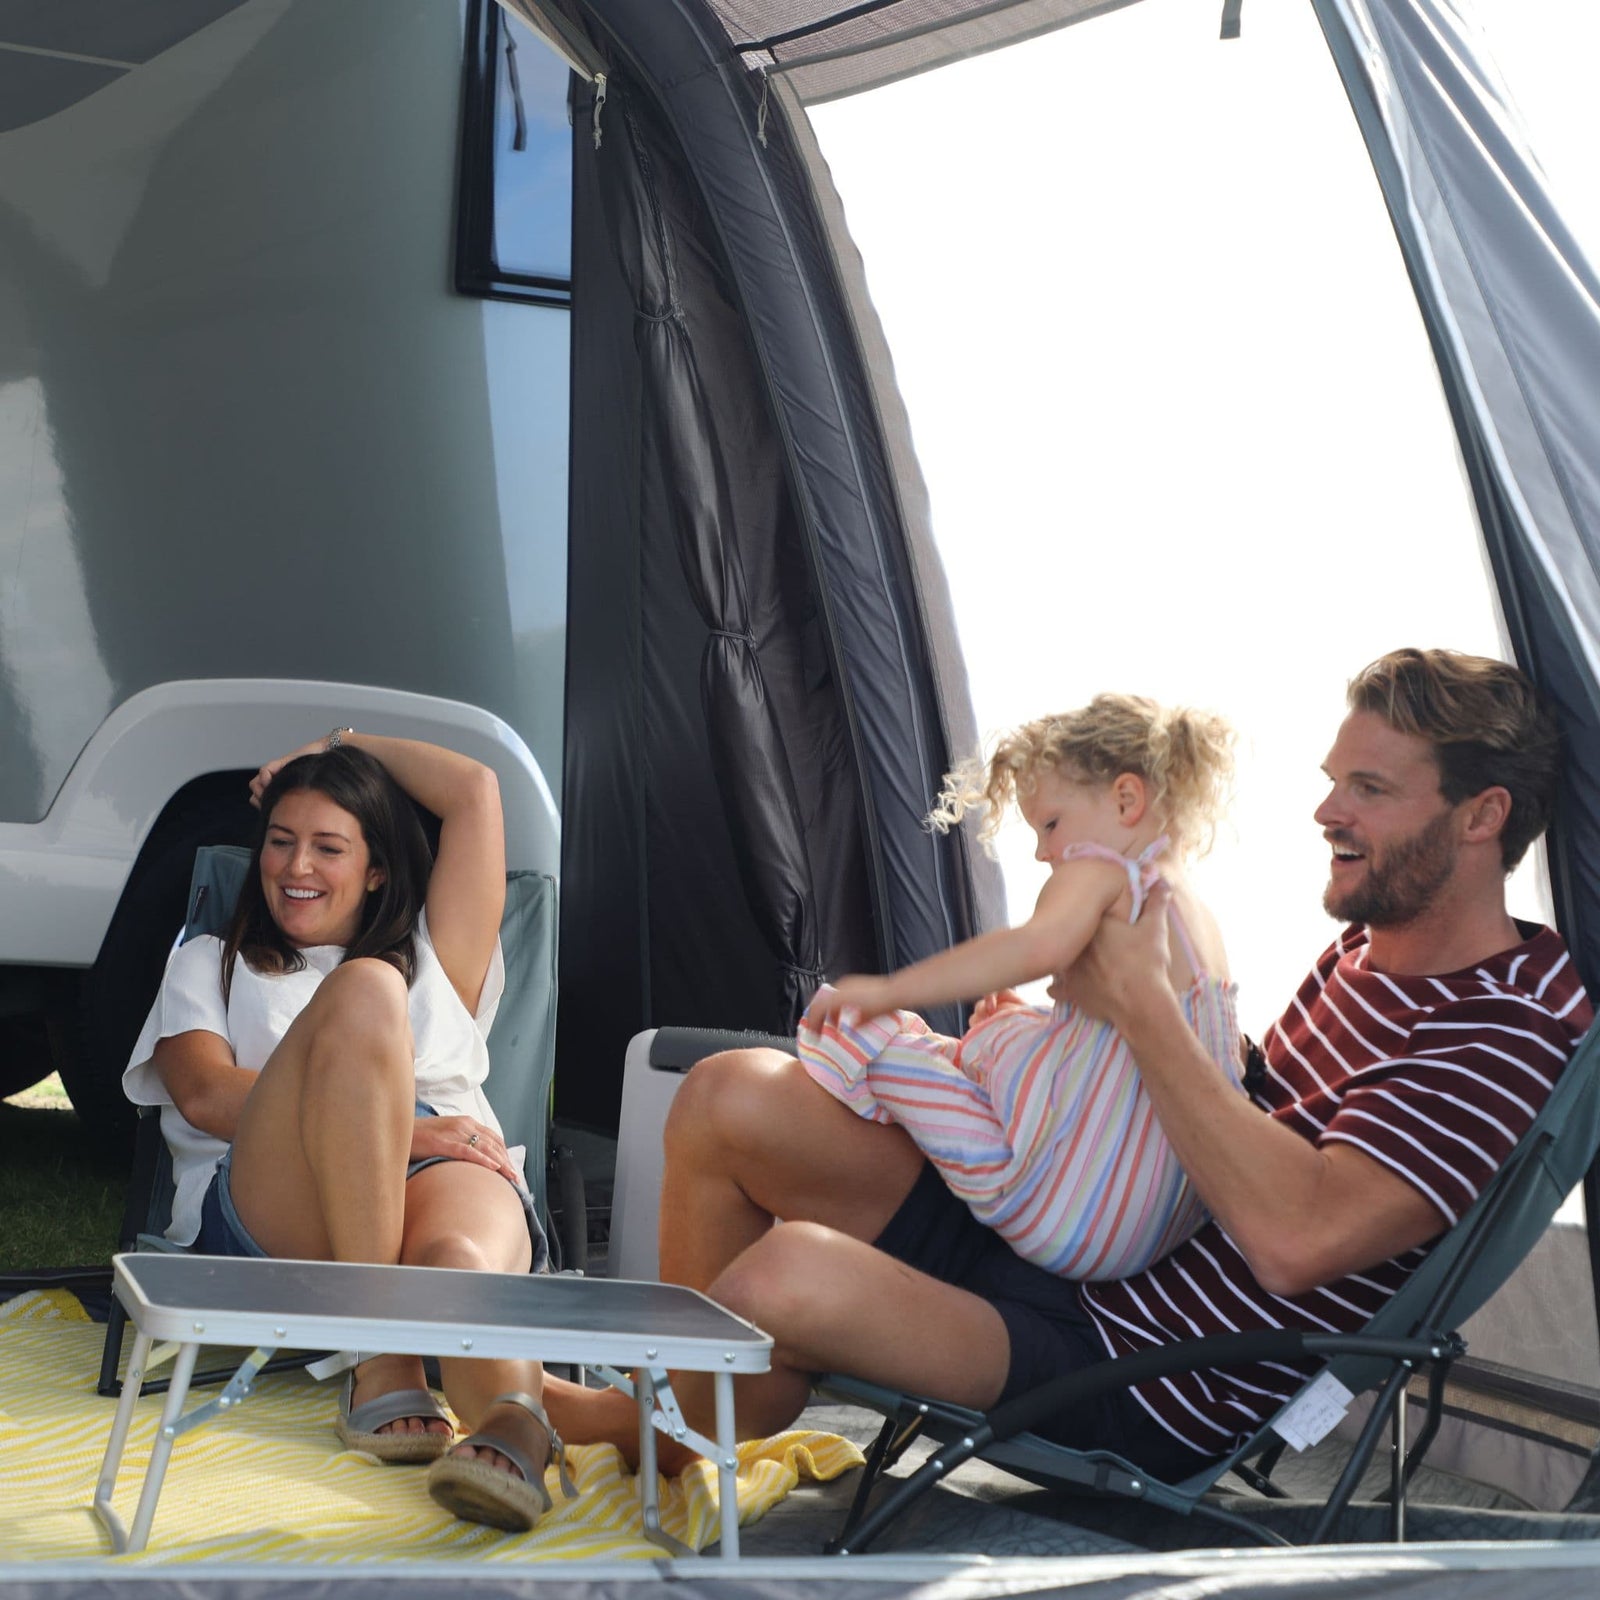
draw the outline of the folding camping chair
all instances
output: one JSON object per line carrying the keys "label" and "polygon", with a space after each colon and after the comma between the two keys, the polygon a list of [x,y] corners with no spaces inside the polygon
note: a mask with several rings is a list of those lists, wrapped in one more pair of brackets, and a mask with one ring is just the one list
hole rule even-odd
{"label": "folding camping chair", "polygon": [[[1288,1544],[1281,1535],[1205,1498],[1230,1470],[1266,1498],[1284,1497],[1270,1476],[1285,1443],[1274,1428],[1318,1382],[1320,1372],[1264,1427],[1226,1459],[1178,1484],[1163,1483],[1111,1451],[1079,1452],[1033,1434],[1033,1424],[1101,1392],[1196,1368],[1328,1357],[1326,1371],[1353,1393],[1378,1390],[1371,1413],[1308,1542],[1324,1543],[1352,1497],[1388,1421],[1396,1440],[1390,1498],[1391,1536],[1403,1540],[1406,1488],[1438,1430],[1450,1366],[1467,1348],[1455,1330],[1483,1305],[1532,1249],[1568,1194],[1581,1182],[1600,1148],[1600,1027],[1587,1034],[1538,1117],[1476,1202],[1362,1332],[1335,1336],[1271,1330],[1215,1337],[1145,1352],[1068,1374],[985,1415],[831,1373],[817,1380],[821,1394],[886,1416],[839,1536],[827,1548],[838,1553],[861,1553],[902,1511],[962,1462],[976,1456],[1041,1484],[1142,1501],[1169,1511],[1202,1516],[1266,1544]],[[633,1122],[658,1128],[676,1084],[698,1059],[719,1051],[756,1045],[795,1052],[792,1038],[664,1027],[630,1045],[622,1118],[624,1148]],[[613,1215],[613,1257],[625,1256],[647,1272],[653,1266],[654,1203],[625,1189],[619,1163],[618,1208]],[[866,1511],[879,1479],[919,1436],[940,1444],[933,1457]],[[1422,1365],[1431,1367],[1424,1424],[1408,1452],[1404,1441],[1406,1380]],[[650,1166],[637,1129],[627,1165]]]}
{"label": "folding camping chair", "polygon": [[[1587,1034],[1535,1122],[1471,1208],[1433,1249],[1423,1264],[1361,1332],[1341,1337],[1275,1330],[1207,1338],[1106,1362],[1055,1380],[984,1415],[831,1374],[818,1382],[825,1395],[882,1412],[886,1417],[841,1532],[828,1548],[835,1553],[860,1553],[906,1508],[961,1463],[975,1455],[1039,1483],[1140,1500],[1174,1512],[1203,1516],[1266,1544],[1289,1544],[1281,1535],[1204,1498],[1230,1470],[1264,1496],[1283,1497],[1269,1475],[1286,1443],[1276,1428],[1326,1372],[1355,1394],[1377,1389],[1371,1412],[1307,1542],[1325,1543],[1353,1495],[1388,1421],[1393,1430],[1389,1533],[1396,1542],[1404,1541],[1406,1488],[1438,1430],[1450,1366],[1467,1348],[1456,1329],[1487,1301],[1535,1245],[1569,1193],[1581,1182],[1600,1149],[1600,1027]],[[1229,1456],[1179,1484],[1164,1484],[1114,1453],[1073,1451],[1030,1432],[1032,1425],[1100,1393],[1175,1372],[1263,1360],[1300,1360],[1328,1356],[1327,1365],[1265,1426]],[[934,1456],[866,1511],[875,1483],[913,1440],[924,1434],[941,1444]],[[1411,1374],[1423,1363],[1430,1367],[1424,1425],[1407,1450],[1404,1397]]]}
{"label": "folding camping chair", "polygon": [[[527,1139],[526,1176],[557,1267],[583,1268],[587,1230],[582,1177],[571,1151],[551,1145],[549,1116],[554,1062],[556,885],[546,873],[514,870],[507,875],[507,893],[500,934],[506,967],[506,988],[489,1038],[490,1072],[488,1088],[506,1129],[535,1128],[538,1136]],[[164,1237],[173,1197],[170,1159],[156,1107],[140,1110],[134,1160],[118,1242],[118,1251],[180,1249]],[[225,930],[249,865],[250,851],[237,846],[209,846],[197,852],[181,941]],[[106,1397],[120,1394],[118,1371],[127,1313],[113,1295],[97,1390]],[[547,1191],[553,1178],[561,1201],[560,1228],[553,1227]],[[224,1382],[234,1374],[229,1371],[195,1376],[192,1383]],[[297,1366],[312,1358],[284,1358],[267,1371]],[[165,1389],[164,1379],[145,1383],[147,1393]]]}

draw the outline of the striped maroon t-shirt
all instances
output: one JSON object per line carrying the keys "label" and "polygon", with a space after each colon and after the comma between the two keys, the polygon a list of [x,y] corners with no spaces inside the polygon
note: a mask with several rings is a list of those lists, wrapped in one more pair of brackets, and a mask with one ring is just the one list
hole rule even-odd
{"label": "striped maroon t-shirt", "polygon": [[[1561,938],[1546,928],[1469,971],[1435,977],[1398,977],[1366,969],[1366,929],[1351,926],[1326,951],[1262,1046],[1270,1071],[1256,1102],[1284,1124],[1314,1143],[1349,1142],[1412,1184],[1452,1223],[1459,1218],[1535,1117],[1592,1016],[1590,1007]],[[1425,1257],[1425,1247],[1296,1297],[1273,1296],[1257,1286],[1243,1258],[1217,1224],[1212,1223],[1153,1267],[1124,1281],[1083,1286],[1082,1300],[1113,1356],[1203,1335],[1278,1326],[1345,1332],[1363,1327]],[[1162,1427],[1204,1455],[1222,1455],[1256,1430],[1315,1368],[1264,1363],[1227,1372],[1212,1369],[1152,1382],[1133,1392]]]}

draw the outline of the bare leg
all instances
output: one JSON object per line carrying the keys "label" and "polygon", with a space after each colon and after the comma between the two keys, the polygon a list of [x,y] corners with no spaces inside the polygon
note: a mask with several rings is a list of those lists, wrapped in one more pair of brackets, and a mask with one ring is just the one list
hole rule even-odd
{"label": "bare leg", "polygon": [[665,1130],[665,1166],[660,1214],[660,1259],[662,1280],[703,1289],[770,1229],[775,1219],[814,1221],[866,1242],[876,1238],[904,1200],[924,1163],[920,1152],[900,1127],[865,1121],[812,1081],[796,1059],[772,1050],[746,1050],[714,1056],[694,1067],[676,1096]]}
{"label": "bare leg", "polygon": [[[521,1202],[503,1177],[489,1169],[460,1162],[445,1162],[422,1169],[407,1183],[405,1228],[401,1259],[404,1264],[509,1273],[526,1273],[531,1265],[531,1243]],[[492,1406],[495,1395],[523,1391],[539,1401],[545,1379],[537,1361],[441,1359],[441,1374],[449,1403],[469,1432],[487,1430],[518,1446],[539,1471],[548,1458],[548,1437],[520,1405]],[[507,1457],[491,1449],[459,1445],[455,1453],[481,1459],[511,1474],[519,1470]]]}
{"label": "bare leg", "polygon": [[404,979],[389,963],[365,959],[345,963],[327,977],[267,1060],[243,1109],[233,1144],[231,1186],[238,1215],[257,1242],[272,1256],[387,1263],[399,1260],[405,1205],[405,1176],[414,1119],[414,1068]]}
{"label": "bare leg", "polygon": [[[739,1380],[739,1426],[742,1437],[762,1437],[789,1425],[805,1406],[814,1376],[825,1371],[847,1372],[862,1379],[979,1409],[990,1408],[1001,1394],[1011,1357],[1005,1324],[994,1307],[973,1294],[920,1273],[860,1240],[812,1223],[794,1222],[776,1227],[714,1282],[711,1296],[774,1335],[772,1372]],[[684,1374],[676,1385],[687,1411],[708,1426],[714,1413],[711,1379],[705,1374]]]}
{"label": "bare leg", "polygon": [[[665,1130],[665,1167],[660,1218],[661,1279],[707,1291],[720,1300],[724,1275],[767,1238],[777,1217],[823,1224],[836,1235],[865,1243],[877,1237],[911,1189],[924,1163],[921,1154],[901,1128],[865,1121],[811,1080],[796,1059],[769,1049],[727,1052],[696,1064],[677,1093]],[[633,1403],[617,1391],[592,1391],[550,1378],[546,1400],[563,1436],[574,1442],[610,1442],[636,1461],[637,1421]],[[677,1471],[694,1455],[662,1440],[662,1470]],[[782,1332],[771,1320],[740,1311],[782,1342]],[[688,1375],[674,1375],[674,1387],[693,1393],[696,1385]],[[694,1424],[705,1432],[711,1417],[709,1403]]]}
{"label": "bare leg", "polygon": [[[710,1296],[771,1334],[775,1340],[770,1373],[736,1379],[739,1436],[761,1438],[787,1427],[803,1410],[816,1374],[833,1370],[978,1409],[989,1409],[1000,1395],[1009,1366],[1009,1340],[999,1312],[977,1296],[919,1273],[860,1240],[816,1224],[795,1221],[772,1228],[709,1286]],[[594,1430],[582,1438],[612,1443],[634,1460],[637,1426],[633,1404],[614,1392],[585,1392],[589,1406],[568,1396],[570,1386],[551,1379],[550,1398],[553,1411],[559,1400]],[[709,1374],[675,1373],[673,1386],[691,1426],[706,1434],[714,1427],[714,1393]],[[662,1440],[661,1470],[674,1472],[695,1458],[693,1453]]]}
{"label": "bare leg", "polygon": [[[415,1114],[413,1053],[404,980],[384,961],[347,961],[326,978],[265,1065],[242,1113],[233,1148],[231,1189],[241,1220],[264,1249],[277,1256],[412,1264],[519,1273],[530,1266],[531,1245],[520,1201],[503,1178],[488,1169],[457,1162],[438,1163],[406,1179]],[[537,1363],[460,1360],[441,1363],[446,1395],[468,1429],[486,1428],[517,1444],[537,1466],[548,1456],[548,1438],[521,1406],[492,1406],[493,1396],[511,1391],[541,1397],[542,1371]],[[400,1388],[423,1387],[422,1363],[414,1356],[385,1355],[364,1363],[358,1372],[353,1404]],[[448,1431],[445,1423],[404,1417],[382,1431]],[[504,1471],[517,1470],[500,1452],[468,1449]]]}

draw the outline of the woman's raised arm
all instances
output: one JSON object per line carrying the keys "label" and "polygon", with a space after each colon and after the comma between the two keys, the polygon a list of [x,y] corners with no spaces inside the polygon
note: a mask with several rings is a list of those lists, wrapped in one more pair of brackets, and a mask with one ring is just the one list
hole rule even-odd
{"label": "woman's raised arm", "polygon": [[[441,819],[440,843],[426,899],[430,937],[444,970],[469,1010],[475,1012],[497,939],[504,905],[506,865],[503,818],[497,777],[491,769],[463,754],[426,742],[342,730],[340,742],[358,748],[379,761],[402,790]],[[251,783],[256,802],[281,765],[298,756],[326,749],[320,740],[264,766]]]}

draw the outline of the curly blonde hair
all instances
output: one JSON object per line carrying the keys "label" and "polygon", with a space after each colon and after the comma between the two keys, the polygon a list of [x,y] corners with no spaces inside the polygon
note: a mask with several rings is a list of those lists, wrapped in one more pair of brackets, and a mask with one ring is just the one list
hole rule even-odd
{"label": "curly blonde hair", "polygon": [[947,831],[973,810],[985,812],[978,834],[987,843],[998,832],[1007,804],[1030,793],[1043,772],[1059,773],[1073,782],[1104,786],[1126,772],[1138,776],[1148,785],[1151,803],[1178,854],[1198,857],[1211,847],[1217,824],[1231,797],[1235,735],[1229,723],[1214,714],[1187,708],[1165,708],[1142,696],[1101,693],[1082,709],[1031,721],[1001,737],[987,762],[977,759],[963,763],[946,776],[939,799],[927,820],[938,831]]}

